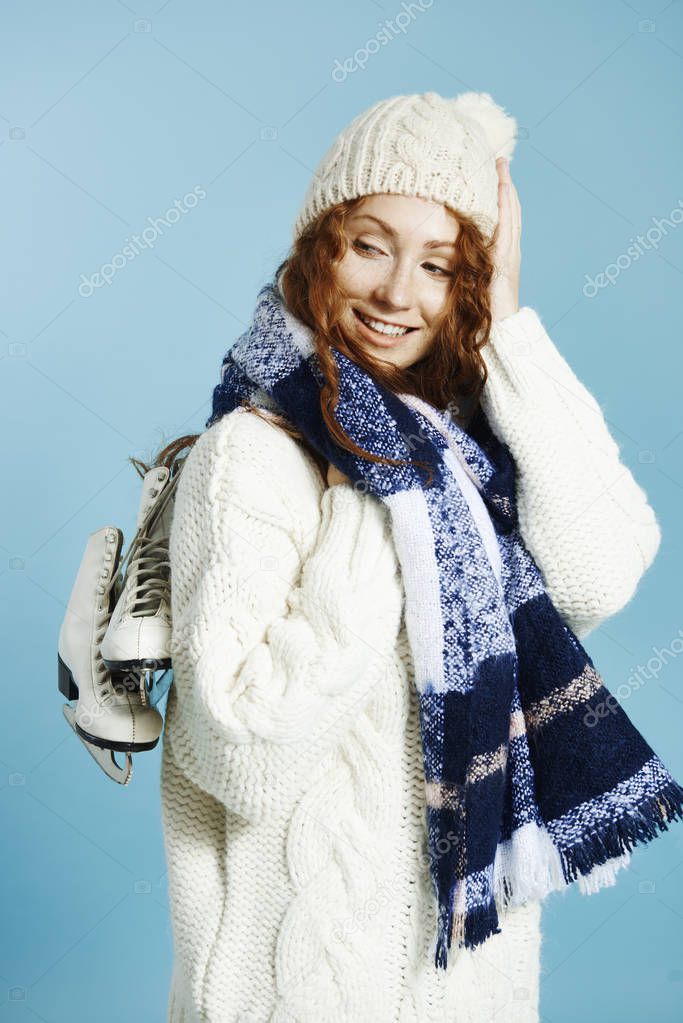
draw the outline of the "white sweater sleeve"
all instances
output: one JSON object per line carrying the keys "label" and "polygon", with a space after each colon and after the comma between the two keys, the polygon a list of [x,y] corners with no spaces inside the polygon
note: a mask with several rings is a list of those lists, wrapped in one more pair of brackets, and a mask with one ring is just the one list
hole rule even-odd
{"label": "white sweater sleeve", "polygon": [[[312,765],[336,745],[391,663],[401,619],[403,594],[386,505],[343,482],[318,493],[296,443],[281,430],[240,409],[225,417],[199,437],[188,456],[177,488],[169,548],[172,580],[173,656],[174,683],[169,694],[172,727],[166,730],[174,756],[190,779],[239,815],[253,822],[295,800]],[[302,501],[301,488],[308,488],[309,501]]]}
{"label": "white sweater sleeve", "polygon": [[537,312],[528,305],[493,325],[489,343],[483,350],[489,376],[480,401],[495,434],[509,446],[517,467],[517,496],[521,534],[543,575],[550,597],[575,633],[582,638],[604,620],[621,610],[633,596],[640,578],[653,561],[661,540],[660,528],[645,493],[621,460],[618,445],[610,434],[599,404],[574,374],[549,337]]}

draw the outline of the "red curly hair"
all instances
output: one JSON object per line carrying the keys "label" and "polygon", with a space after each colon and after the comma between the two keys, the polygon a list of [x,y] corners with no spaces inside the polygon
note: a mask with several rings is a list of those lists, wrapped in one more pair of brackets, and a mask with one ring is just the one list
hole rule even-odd
{"label": "red curly hair", "polygon": [[[379,383],[394,393],[412,393],[440,409],[450,408],[455,417],[465,422],[475,410],[487,377],[487,369],[480,350],[488,343],[492,320],[488,292],[494,271],[492,251],[495,236],[487,244],[475,222],[462,213],[446,208],[459,227],[455,243],[455,270],[449,285],[445,306],[429,351],[417,363],[402,369],[373,358],[341,325],[347,298],[335,282],[332,267],[344,257],[350,243],[344,226],[349,215],[364,200],[364,196],[336,204],[321,213],[302,233],[277,271],[287,306],[293,315],[311,328],[324,381],[320,393],[321,414],[331,436],[343,448],[369,460],[390,464],[405,464],[400,460],[375,455],[357,446],[344,432],[333,414],[338,400],[338,375],[332,347],[344,353]],[[303,442],[326,478],[327,462],[286,417],[258,408],[245,399],[241,405]],[[149,465],[135,458],[130,459],[141,476],[155,465],[171,465],[181,450],[192,445],[201,434],[188,434],[164,446]]]}

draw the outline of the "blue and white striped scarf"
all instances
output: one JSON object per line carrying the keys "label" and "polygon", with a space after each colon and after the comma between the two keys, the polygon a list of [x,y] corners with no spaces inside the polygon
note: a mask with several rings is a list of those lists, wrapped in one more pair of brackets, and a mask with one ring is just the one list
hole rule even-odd
{"label": "blue and white striped scarf", "polygon": [[577,880],[585,895],[614,883],[616,871],[628,863],[632,846],[652,840],[683,812],[683,790],[607,690],[591,659],[548,597],[540,571],[519,533],[515,495],[515,466],[508,447],[496,438],[480,406],[465,429],[449,415],[413,397],[392,394],[336,348],[340,398],[334,414],[344,431],[363,449],[382,456],[427,461],[434,475],[431,487],[421,467],[380,465],[341,449],[329,435],[320,410],[321,374],[310,329],[288,312],[275,277],[259,293],[253,321],[225,356],[207,428],[244,400],[284,414],[328,461],[388,507],[405,591],[405,618],[419,699],[431,876],[439,910],[434,965],[446,969],[451,944],[473,948],[500,930],[498,910],[544,896]]}

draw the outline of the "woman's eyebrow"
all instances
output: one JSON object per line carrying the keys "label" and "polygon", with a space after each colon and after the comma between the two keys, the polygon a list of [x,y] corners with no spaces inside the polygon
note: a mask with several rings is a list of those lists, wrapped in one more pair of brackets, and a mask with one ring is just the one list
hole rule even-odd
{"label": "woman's eyebrow", "polygon": [[[389,223],[374,215],[368,214],[360,214],[354,219],[367,219],[372,220],[379,224],[390,236],[395,237],[397,233]],[[424,243],[423,247],[426,249],[432,249],[444,247],[455,248],[455,242],[448,240],[431,240]]]}

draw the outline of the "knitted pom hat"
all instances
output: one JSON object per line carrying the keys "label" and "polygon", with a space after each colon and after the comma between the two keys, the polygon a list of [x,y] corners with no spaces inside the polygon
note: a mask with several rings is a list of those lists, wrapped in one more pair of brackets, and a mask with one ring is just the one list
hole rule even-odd
{"label": "knitted pom hat", "polygon": [[340,202],[369,194],[394,193],[436,201],[469,215],[476,221],[486,240],[490,240],[498,221],[498,176],[494,160],[501,155],[511,160],[516,140],[517,122],[486,93],[466,92],[448,99],[431,90],[423,94],[401,95],[378,102],[356,117],[336,138],[320,163],[309,185],[293,231],[294,241],[323,210]]}

